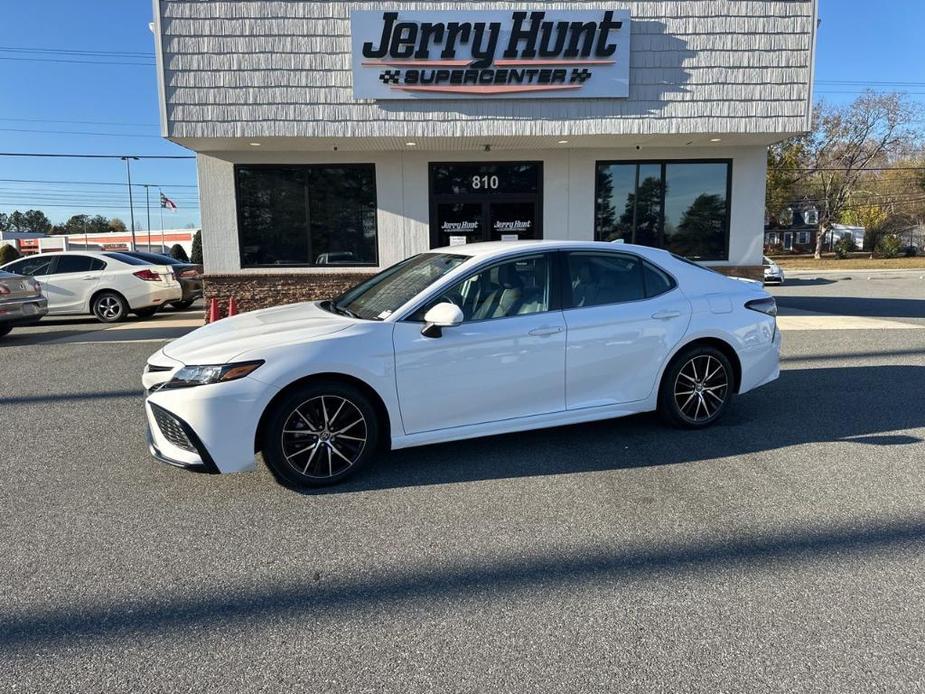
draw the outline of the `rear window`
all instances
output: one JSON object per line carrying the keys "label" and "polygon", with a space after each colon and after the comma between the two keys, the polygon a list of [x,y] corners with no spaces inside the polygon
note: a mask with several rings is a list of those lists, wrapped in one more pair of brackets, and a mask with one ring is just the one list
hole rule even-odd
{"label": "rear window", "polygon": [[104,253],[105,256],[129,265],[137,265],[139,266],[150,265],[153,263],[123,254],[114,252],[110,253]]}

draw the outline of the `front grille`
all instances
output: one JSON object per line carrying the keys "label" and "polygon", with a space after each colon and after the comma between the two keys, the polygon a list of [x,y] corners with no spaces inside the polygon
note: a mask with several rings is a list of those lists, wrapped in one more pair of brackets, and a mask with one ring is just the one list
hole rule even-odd
{"label": "front grille", "polygon": [[152,403],[150,404],[157,425],[163,436],[172,444],[184,450],[195,453],[198,451],[188,437],[180,420],[166,410]]}

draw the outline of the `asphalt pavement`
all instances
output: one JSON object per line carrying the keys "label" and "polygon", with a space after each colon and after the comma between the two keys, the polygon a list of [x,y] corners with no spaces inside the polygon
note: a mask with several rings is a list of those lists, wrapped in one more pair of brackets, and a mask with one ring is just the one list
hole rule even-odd
{"label": "asphalt pavement", "polygon": [[15,330],[0,346],[0,692],[589,692],[922,691],[925,686],[925,320],[924,281],[912,279],[807,281],[774,289],[786,319],[824,314],[833,329],[785,328],[783,372],[779,381],[738,399],[725,421],[702,433],[667,429],[653,415],[393,452],[346,485],[304,494],[278,486],[267,471],[218,477],[184,472],[151,461],[144,446],[140,373],[147,355],[186,327],[169,321],[114,331],[89,324]]}

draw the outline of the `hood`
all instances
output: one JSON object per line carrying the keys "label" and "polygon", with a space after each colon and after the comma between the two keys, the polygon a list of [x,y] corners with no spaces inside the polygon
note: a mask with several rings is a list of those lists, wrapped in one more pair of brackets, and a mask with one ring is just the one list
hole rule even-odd
{"label": "hood", "polygon": [[324,311],[314,303],[299,303],[254,311],[223,319],[195,330],[165,346],[162,353],[187,365],[223,364],[233,360],[238,355],[248,351],[259,354],[260,350],[293,343],[300,343],[344,330],[353,323],[351,319]]}

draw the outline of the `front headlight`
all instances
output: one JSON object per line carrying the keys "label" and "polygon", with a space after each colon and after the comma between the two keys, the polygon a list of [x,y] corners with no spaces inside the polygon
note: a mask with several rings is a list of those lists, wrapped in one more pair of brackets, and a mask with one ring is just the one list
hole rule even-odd
{"label": "front headlight", "polygon": [[217,365],[186,366],[177,371],[171,380],[164,384],[163,388],[180,388],[204,385],[235,380],[245,377],[264,364],[263,360]]}

